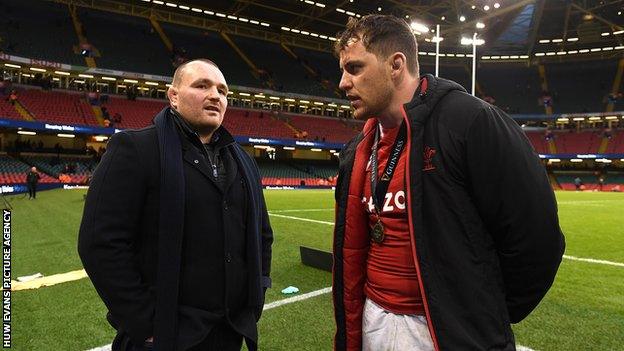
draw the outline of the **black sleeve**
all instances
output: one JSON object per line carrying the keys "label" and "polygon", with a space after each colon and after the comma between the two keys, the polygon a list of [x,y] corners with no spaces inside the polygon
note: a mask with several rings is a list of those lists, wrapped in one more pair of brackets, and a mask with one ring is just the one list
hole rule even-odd
{"label": "black sleeve", "polygon": [[272,254],[273,232],[270,223],[262,188],[261,187],[260,192],[262,196],[262,206],[261,211],[262,221],[261,236],[262,240],[261,244],[262,248],[262,267],[263,283],[262,281],[263,288],[270,288],[272,283],[270,278],[271,264]]}
{"label": "black sleeve", "polygon": [[139,235],[140,218],[145,192],[144,169],[141,165],[141,159],[130,135],[122,132],[113,136],[108,143],[106,152],[94,173],[87,196],[78,241],[78,251],[84,266],[95,288],[121,329],[127,333],[135,344],[142,345],[145,339],[153,335],[152,319],[154,310],[154,301],[142,279],[139,269],[136,244]]}
{"label": "black sleeve", "polygon": [[552,285],[566,245],[558,223],[557,206],[553,191],[544,168],[525,135],[515,121],[498,109],[485,104],[468,129],[466,139],[466,160],[470,187],[475,204],[484,222],[496,245],[505,287],[506,301],[511,322],[516,323],[525,318],[537,305]]}

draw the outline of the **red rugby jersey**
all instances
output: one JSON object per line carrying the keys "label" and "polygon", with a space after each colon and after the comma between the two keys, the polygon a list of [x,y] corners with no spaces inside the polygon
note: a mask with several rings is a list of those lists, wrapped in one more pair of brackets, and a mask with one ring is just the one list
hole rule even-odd
{"label": "red rugby jersey", "polygon": [[[412,253],[412,239],[409,233],[409,227],[406,208],[405,177],[407,148],[404,148],[384,199],[380,206],[380,215],[385,231],[385,237],[383,242],[379,244],[371,240],[371,244],[367,260],[367,279],[365,287],[365,295],[386,310],[398,314],[417,314],[424,315],[424,308],[419,288],[418,279]],[[378,147],[378,178],[382,175],[400,127],[387,129],[382,132]],[[364,209],[369,215],[369,224],[371,228],[377,221],[371,196],[371,164],[369,159],[365,172],[366,179],[363,191],[362,202]]]}

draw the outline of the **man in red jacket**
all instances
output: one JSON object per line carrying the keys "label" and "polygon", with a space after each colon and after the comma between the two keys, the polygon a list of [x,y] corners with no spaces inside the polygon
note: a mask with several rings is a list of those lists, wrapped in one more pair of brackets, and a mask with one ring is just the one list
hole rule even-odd
{"label": "man in red jacket", "polygon": [[335,47],[343,73],[339,86],[351,101],[355,118],[367,120],[362,132],[346,145],[340,153],[340,171],[336,194],[337,205],[334,244],[334,300],[336,324],[335,350],[515,350],[515,343],[510,324],[520,321],[534,309],[552,284],[564,250],[564,239],[558,224],[556,204],[546,173],[519,126],[499,109],[470,95],[457,83],[427,75],[420,78],[416,40],[408,24],[392,16],[371,15],[349,21],[345,31],[339,35]]}

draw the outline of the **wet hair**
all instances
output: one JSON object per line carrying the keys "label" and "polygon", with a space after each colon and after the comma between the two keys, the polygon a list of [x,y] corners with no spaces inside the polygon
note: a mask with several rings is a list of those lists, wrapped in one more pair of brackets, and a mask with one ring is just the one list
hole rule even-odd
{"label": "wet hair", "polygon": [[354,41],[361,40],[366,50],[374,54],[379,58],[386,58],[396,52],[401,52],[406,56],[408,71],[413,75],[418,75],[419,70],[417,41],[408,23],[402,19],[389,15],[373,15],[367,15],[358,19],[350,17],[345,30],[337,34],[337,39],[334,45],[334,54],[339,57],[341,51]]}

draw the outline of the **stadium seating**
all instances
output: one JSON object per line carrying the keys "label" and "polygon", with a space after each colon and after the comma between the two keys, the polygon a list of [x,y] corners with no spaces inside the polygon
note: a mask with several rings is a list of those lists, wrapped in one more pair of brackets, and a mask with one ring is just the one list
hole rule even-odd
{"label": "stadium seating", "polygon": [[597,153],[602,140],[602,131],[583,131],[579,132],[573,131],[564,131],[562,132],[553,132],[554,139],[558,154],[559,153],[564,154],[568,153],[569,154],[573,153],[580,154]]}
{"label": "stadium seating", "polygon": [[118,112],[121,116],[121,122],[113,126],[117,128],[130,128],[135,129],[142,128],[151,124],[153,117],[165,107],[169,104],[164,100],[142,99],[138,99],[134,101],[119,97],[111,96],[106,104],[102,105],[108,110],[108,112],[112,118]]}
{"label": "stadium seating", "polygon": [[624,153],[624,131],[622,130],[615,130],[611,132],[611,137],[608,144],[607,148],[606,153],[620,153],[620,154]]}
{"label": "stadium seating", "polygon": [[[309,116],[297,115],[288,115],[289,123],[300,131],[306,131],[308,134],[307,140],[312,140],[343,143],[346,142],[356,135],[358,131],[350,126],[347,125],[337,118],[316,117],[310,118]],[[361,124],[360,128],[364,126]]]}
{"label": "stadium seating", "polygon": [[165,45],[160,38],[158,33],[152,29],[151,24],[148,19],[117,14],[113,17],[109,13],[79,8],[78,15],[83,25],[83,32],[90,44],[94,45],[99,52],[100,56],[95,58],[97,66],[109,69],[115,69],[132,72],[171,76],[173,71],[170,55]]}
{"label": "stadium seating", "polygon": [[602,60],[598,61],[588,61],[584,62],[581,70],[577,62],[559,62],[555,64],[546,65],[546,74],[550,91],[554,99],[553,110],[556,113],[571,113],[604,111],[606,104],[606,97],[610,91],[612,86],[617,67],[617,61],[611,60]]}
{"label": "stadium seating", "polygon": [[521,114],[545,114],[544,106],[538,104],[538,99],[542,92],[540,84],[539,73],[535,67],[527,67],[523,64],[516,64],[510,63],[505,65],[497,64],[484,64],[480,65],[477,71],[477,80],[485,94],[493,97],[496,101],[495,105],[507,112]]}
{"label": "stadium seating", "polygon": [[216,63],[223,73],[229,85],[237,85],[241,86],[261,88],[262,86],[261,82],[252,76],[251,70],[242,59],[217,33],[166,23],[161,23],[162,28],[175,47],[186,52],[185,56],[187,59],[204,58],[210,59]]}
{"label": "stadium seating", "polygon": [[3,118],[17,120],[24,120],[21,116],[15,109],[6,99],[6,97],[2,96],[0,96],[0,118]]}
{"label": "stadium seating", "polygon": [[299,186],[303,185],[308,186],[328,186],[335,185],[335,179],[330,180],[316,176],[284,162],[272,160],[257,160],[262,178],[262,182],[264,186]]}
{"label": "stadium seating", "polygon": [[81,94],[77,93],[54,91],[45,91],[36,89],[18,90],[19,100],[26,109],[39,121],[43,121],[68,124],[91,125],[98,125],[91,106],[85,101]]}
{"label": "stadium seating", "polygon": [[1,0],[0,5],[0,35],[3,39],[0,43],[0,51],[29,58],[75,65],[85,66],[85,62],[82,56],[74,53],[73,46],[79,43],[74,29],[67,5],[48,1]]}
{"label": "stadium seating", "polygon": [[[0,155],[0,184],[7,184],[26,183],[26,173],[30,170],[31,166],[25,163],[5,155]],[[38,182],[43,183],[53,183],[58,182],[58,180],[40,171],[41,180]]]}
{"label": "stadium seating", "polygon": [[294,132],[283,122],[277,119],[272,111],[252,110],[246,110],[234,108],[229,108],[224,118],[223,124],[233,135],[244,136],[263,137],[289,139],[294,139]]}
{"label": "stadium seating", "polygon": [[[30,154],[21,156],[27,162],[35,166],[42,171],[53,176],[58,179],[59,175],[63,173],[70,177],[70,183],[85,183],[92,173],[96,166],[95,161],[89,157],[69,157],[65,156],[58,158],[55,156],[34,155]],[[75,165],[75,169],[74,173],[64,172],[65,168],[69,163]]]}
{"label": "stadium seating", "polygon": [[541,132],[525,132],[529,140],[533,146],[536,152],[540,154],[549,154],[548,142],[545,137],[545,133],[540,131]]}

